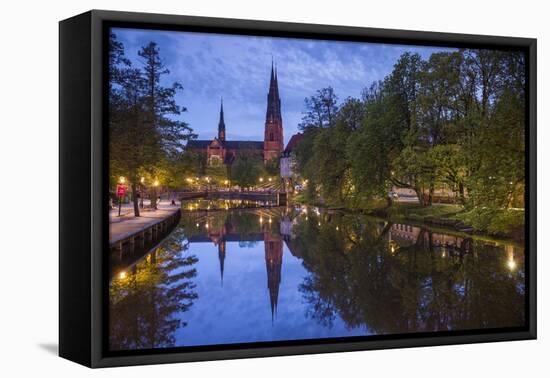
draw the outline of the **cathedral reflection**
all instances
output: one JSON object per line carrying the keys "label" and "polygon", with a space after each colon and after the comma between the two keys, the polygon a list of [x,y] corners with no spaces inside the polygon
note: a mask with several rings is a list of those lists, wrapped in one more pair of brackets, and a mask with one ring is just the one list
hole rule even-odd
{"label": "cathedral reflection", "polygon": [[[264,246],[267,284],[272,321],[276,318],[281,278],[281,274],[283,262],[283,245],[291,239],[287,237],[278,229],[280,223],[282,228],[285,220],[280,221],[280,213],[275,211],[262,210],[248,212],[240,211],[236,214],[224,211],[220,212],[212,211],[204,214],[196,213],[197,217],[193,221],[195,225],[195,231],[188,238],[189,243],[212,243],[217,247],[218,253],[220,277],[220,282],[223,287],[225,263],[227,252],[227,243],[251,243],[262,242]],[[287,243],[287,247],[292,252],[293,247]]]}

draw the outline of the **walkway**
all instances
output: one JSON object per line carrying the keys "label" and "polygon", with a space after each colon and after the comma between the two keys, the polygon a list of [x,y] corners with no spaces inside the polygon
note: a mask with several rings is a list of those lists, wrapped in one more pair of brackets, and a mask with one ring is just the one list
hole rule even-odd
{"label": "walkway", "polygon": [[173,206],[168,203],[165,204],[161,203],[156,211],[151,211],[147,209],[141,209],[140,217],[134,217],[133,212],[133,208],[130,206],[123,206],[121,213],[121,217],[118,217],[118,208],[110,211],[109,217],[110,227],[110,236],[109,245],[125,239],[132,235],[144,230],[168,218],[172,215],[177,212],[180,206]]}

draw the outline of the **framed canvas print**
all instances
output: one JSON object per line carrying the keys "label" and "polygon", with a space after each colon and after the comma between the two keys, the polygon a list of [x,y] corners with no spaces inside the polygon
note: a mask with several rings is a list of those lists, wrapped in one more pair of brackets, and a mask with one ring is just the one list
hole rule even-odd
{"label": "framed canvas print", "polygon": [[536,113],[536,41],[532,39],[101,11],[92,11],[60,22],[60,356],[91,367],[144,364],[529,339],[536,338],[535,157]]}

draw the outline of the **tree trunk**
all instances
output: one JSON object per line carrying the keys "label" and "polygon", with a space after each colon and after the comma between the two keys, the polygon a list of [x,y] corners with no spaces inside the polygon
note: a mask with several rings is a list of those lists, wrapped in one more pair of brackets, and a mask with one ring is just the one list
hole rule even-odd
{"label": "tree trunk", "polygon": [[459,190],[460,202],[463,206],[465,202],[465,193],[464,186],[462,182],[460,182],[459,185]]}
{"label": "tree trunk", "polygon": [[139,204],[137,194],[137,188],[135,183],[132,183],[131,185],[133,197],[134,216],[137,217],[141,216],[140,215]]}
{"label": "tree trunk", "polygon": [[423,190],[419,188],[415,187],[414,190],[416,194],[420,205],[423,206],[425,205],[424,196]]}
{"label": "tree trunk", "polygon": [[434,186],[432,182],[429,187],[428,201],[427,206],[432,206],[433,202],[434,192]]}
{"label": "tree trunk", "polygon": [[387,205],[386,208],[390,208],[393,204],[393,200],[390,195],[387,195],[386,198]]}
{"label": "tree trunk", "polygon": [[156,188],[153,188],[151,196],[151,201],[150,205],[153,210],[157,210],[157,192]]}

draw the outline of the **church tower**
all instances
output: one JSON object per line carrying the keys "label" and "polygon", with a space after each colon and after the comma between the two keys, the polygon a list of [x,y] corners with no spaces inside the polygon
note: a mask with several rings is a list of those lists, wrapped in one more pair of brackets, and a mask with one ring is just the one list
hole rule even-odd
{"label": "church tower", "polygon": [[275,70],[272,63],[270,85],[267,97],[267,107],[264,138],[264,162],[279,157],[283,150],[283,129],[281,111],[281,105],[278,88],[277,74],[276,67]]}
{"label": "church tower", "polygon": [[277,312],[278,298],[281,279],[283,252],[283,240],[279,237],[273,234],[269,229],[264,232],[264,240],[265,256],[267,276],[267,284],[269,293],[271,309],[272,322]]}
{"label": "church tower", "polygon": [[218,138],[222,143],[225,142],[225,136],[226,138],[225,131],[224,115],[223,108],[223,97],[221,100],[220,115],[218,127]]}

